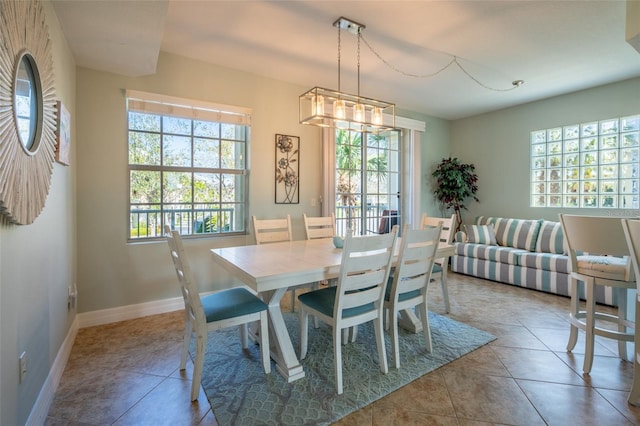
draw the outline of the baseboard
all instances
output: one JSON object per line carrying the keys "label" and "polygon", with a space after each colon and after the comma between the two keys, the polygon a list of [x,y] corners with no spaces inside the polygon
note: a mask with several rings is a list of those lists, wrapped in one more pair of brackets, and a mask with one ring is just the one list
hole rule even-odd
{"label": "baseboard", "polygon": [[184,302],[182,297],[173,298],[160,300],[133,305],[124,306],[94,311],[78,314],[79,324],[79,328],[83,328],[101,325],[159,314],[170,312],[182,309],[184,309]]}
{"label": "baseboard", "polygon": [[73,346],[79,327],[78,315],[76,316],[58,353],[49,372],[27,421],[26,425],[40,426],[44,424],[56,391],[65,368]]}

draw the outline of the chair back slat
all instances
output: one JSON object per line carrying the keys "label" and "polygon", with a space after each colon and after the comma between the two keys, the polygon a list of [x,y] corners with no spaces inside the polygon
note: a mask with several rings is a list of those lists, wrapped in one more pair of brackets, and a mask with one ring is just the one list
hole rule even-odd
{"label": "chair back slat", "polygon": [[290,215],[287,215],[286,218],[272,219],[258,219],[254,216],[252,216],[252,220],[254,231],[255,240],[257,245],[279,242],[292,241],[292,235]]}
{"label": "chair back slat", "polygon": [[334,309],[334,318],[339,322],[343,315],[343,310],[348,308],[363,307],[373,303],[373,308],[368,311],[360,312],[360,316],[375,313],[381,316],[385,288],[391,266],[397,233],[397,225],[389,233],[380,235],[355,237],[349,232],[345,240],[341,263],[340,274],[338,279]]}
{"label": "chair back slat", "polygon": [[308,240],[320,238],[330,238],[336,235],[335,226],[335,217],[332,212],[330,216],[310,217],[303,213],[303,220],[305,228],[306,236]]}

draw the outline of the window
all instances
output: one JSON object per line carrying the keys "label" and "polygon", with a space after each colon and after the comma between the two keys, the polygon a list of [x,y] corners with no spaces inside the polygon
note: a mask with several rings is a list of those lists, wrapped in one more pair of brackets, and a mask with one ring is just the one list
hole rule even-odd
{"label": "window", "polygon": [[129,189],[129,240],[137,240],[161,237],[166,223],[184,235],[198,235],[215,236],[245,233],[245,224],[247,220],[247,166],[246,162],[250,132],[250,111],[242,108],[224,106],[127,90]]}
{"label": "window", "polygon": [[640,174],[640,115],[605,120],[535,131],[531,132],[531,207],[564,207],[638,209],[640,205],[639,198],[638,181]]}

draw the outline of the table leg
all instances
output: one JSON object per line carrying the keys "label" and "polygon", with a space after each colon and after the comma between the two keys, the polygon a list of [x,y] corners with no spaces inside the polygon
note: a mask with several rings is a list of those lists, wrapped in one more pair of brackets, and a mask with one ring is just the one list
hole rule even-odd
{"label": "table leg", "polygon": [[413,309],[408,309],[400,311],[399,327],[400,326],[406,330],[413,333],[418,333],[422,331],[422,324],[420,319],[418,318]]}
{"label": "table leg", "polygon": [[280,306],[280,301],[288,289],[285,288],[262,293],[261,296],[268,305],[269,317],[269,328],[270,336],[271,356],[276,363],[276,368],[285,378],[289,383],[304,377],[305,373],[297,357],[287,329],[284,320]]}

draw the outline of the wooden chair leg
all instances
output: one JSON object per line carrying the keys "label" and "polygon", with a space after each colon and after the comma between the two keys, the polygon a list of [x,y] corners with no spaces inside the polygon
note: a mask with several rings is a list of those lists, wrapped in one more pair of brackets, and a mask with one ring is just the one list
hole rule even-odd
{"label": "wooden chair leg", "polygon": [[381,315],[374,319],[374,325],[376,336],[376,340],[378,351],[379,362],[381,371],[384,375],[388,373],[388,366],[386,354],[386,348],[384,338],[384,334],[383,319]]}
{"label": "wooden chair leg", "polygon": [[337,394],[339,395],[343,393],[342,363],[341,343],[342,330],[336,327],[335,323],[333,327],[334,361],[334,370],[336,389]]}
{"label": "wooden chair leg", "polygon": [[[570,314],[572,321],[578,317],[580,300],[579,297],[579,287],[578,282],[575,278],[570,278],[569,290],[571,298],[570,301]],[[569,340],[567,346],[567,351],[571,352],[575,347],[578,337],[578,327],[572,323],[570,326],[570,333]]]}
{"label": "wooden chair leg", "polygon": [[392,349],[392,353],[394,364],[396,369],[400,369],[399,343],[398,330],[398,315],[394,313],[392,316],[390,313],[389,318],[390,325],[389,327],[391,335]]}
{"label": "wooden chair leg", "polygon": [[206,331],[202,334],[196,336],[196,357],[195,355],[191,392],[191,401],[197,400],[199,395],[205,354],[206,348],[207,336]]}
{"label": "wooden chair leg", "polygon": [[446,314],[450,313],[450,303],[448,290],[447,277],[448,259],[446,263],[442,265],[441,280],[441,284],[443,295],[444,304]]}
{"label": "wooden chair leg", "polygon": [[189,317],[188,312],[185,316],[185,327],[183,339],[183,344],[180,363],[180,370],[185,370],[186,366],[186,362],[189,354],[189,348],[193,329],[191,321]]}
{"label": "wooden chair leg", "polygon": [[640,300],[637,295],[635,298],[635,338],[636,346],[635,346],[633,378],[630,392],[628,397],[628,401],[631,405],[640,406],[640,348],[637,343],[640,342]]}
{"label": "wooden chair leg", "polygon": [[593,280],[588,280],[590,281],[585,283],[586,291],[586,340],[584,362],[583,367],[583,371],[585,374],[589,374],[592,367],[594,354],[595,334],[595,284]]}
{"label": "wooden chair leg", "polygon": [[[614,289],[618,294],[617,301],[618,299],[618,331],[621,333],[627,333],[627,328],[625,324],[627,317],[627,289],[622,288]],[[619,357],[624,360],[630,362],[628,361],[634,361],[629,357],[627,347],[627,342],[623,340],[618,340],[618,345]]]}
{"label": "wooden chair leg", "polygon": [[428,353],[432,353],[432,341],[431,334],[430,325],[428,317],[428,309],[426,304],[422,304],[417,307],[417,311],[419,312],[423,330],[425,341],[425,347]]}
{"label": "wooden chair leg", "polygon": [[268,326],[268,316],[267,311],[263,311],[260,315],[260,349],[263,367],[266,374],[268,374],[271,372],[270,351],[269,339]]}
{"label": "wooden chair leg", "polygon": [[305,309],[301,305],[299,309],[299,341],[300,359],[304,359],[306,356],[308,348],[308,314]]}

